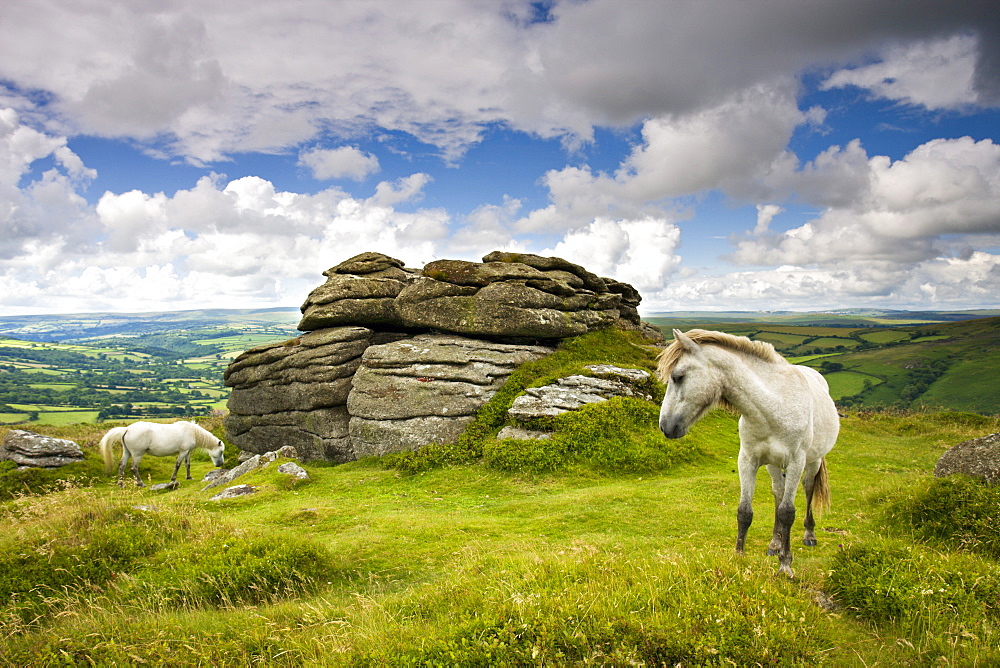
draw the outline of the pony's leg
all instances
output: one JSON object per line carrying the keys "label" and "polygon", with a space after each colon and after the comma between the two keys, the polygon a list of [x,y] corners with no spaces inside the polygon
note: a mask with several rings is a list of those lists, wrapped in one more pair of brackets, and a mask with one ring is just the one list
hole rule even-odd
{"label": "pony's leg", "polygon": [[191,460],[191,451],[189,450],[185,456],[186,470],[186,480],[192,480],[190,458]]}
{"label": "pony's leg", "polygon": [[756,457],[749,456],[741,447],[738,458],[738,469],[741,487],[741,492],[737,515],[738,531],[736,545],[736,551],[741,554],[744,552],[744,545],[747,532],[753,520],[752,501],[756,483],[756,473],[759,467],[759,462]]}
{"label": "pony's leg", "polygon": [[139,468],[142,457],[142,454],[136,454],[138,455],[133,455],[132,460],[133,464],[132,468],[138,487],[145,487],[145,485],[141,479],[139,472]]}
{"label": "pony's leg", "polygon": [[180,452],[177,456],[175,462],[175,466],[171,478],[171,482],[176,482],[177,476],[179,469],[185,458],[185,452]]}
{"label": "pony's leg", "polygon": [[771,480],[775,506],[775,519],[772,537],[767,549],[768,556],[774,556],[780,554],[781,544],[781,535],[779,528],[777,513],[778,508],[784,496],[785,482],[785,473],[779,466],[769,465],[767,467]]}
{"label": "pony's leg", "polygon": [[785,472],[784,494],[776,509],[775,518],[775,531],[780,540],[779,561],[779,572],[785,574],[790,578],[794,576],[791,568],[792,556],[790,541],[790,533],[795,517],[795,498],[804,467],[804,460],[791,462]]}
{"label": "pony's leg", "polygon": [[120,487],[123,486],[123,480],[124,474],[130,455],[128,448],[123,445],[122,452],[122,456],[120,462],[118,474],[118,484]]}
{"label": "pony's leg", "polygon": [[812,505],[815,482],[816,475],[822,463],[822,459],[806,464],[803,476],[803,487],[806,497],[806,513],[804,521],[804,545],[809,546],[817,546],[817,541],[816,536],[814,531],[815,527],[815,522],[813,514]]}

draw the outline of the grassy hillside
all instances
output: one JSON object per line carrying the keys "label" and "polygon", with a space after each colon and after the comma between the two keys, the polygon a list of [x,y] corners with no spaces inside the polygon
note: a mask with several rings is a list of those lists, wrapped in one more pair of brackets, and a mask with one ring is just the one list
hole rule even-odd
{"label": "grassy hillside", "polygon": [[[934,481],[929,472],[945,449],[961,440],[1000,430],[1000,419],[964,413],[851,413],[843,421],[842,436],[828,459],[835,505],[818,523],[819,546],[805,549],[796,539],[794,580],[776,577],[776,559],[765,555],[773,506],[763,472],[745,558],[733,554],[738,487],[736,419],[729,413],[714,411],[679,442],[657,437],[655,420],[622,421],[622,415],[646,412],[643,402],[617,400],[586,409],[585,423],[559,424],[556,459],[546,443],[496,442],[496,406],[488,407],[457,455],[467,463],[443,465],[442,453],[414,460],[374,459],[340,466],[306,465],[310,480],[293,484],[272,467],[244,481],[259,487],[255,495],[217,502],[194,481],[166,494],[87,482],[98,468],[93,450],[102,430],[92,426],[48,427],[46,433],[79,439],[89,457],[73,471],[80,482],[48,493],[0,502],[0,522],[11,528],[0,539],[0,665],[96,664],[101,665],[732,665],[992,665],[1000,662],[1000,537],[994,519],[1000,511],[1000,491],[969,481]],[[606,338],[576,342],[560,356],[563,367],[625,355],[642,367],[653,362],[649,350]],[[171,459],[147,457],[142,464],[154,483],[168,479]],[[534,385],[557,368],[540,364],[512,380],[518,385]],[[17,489],[37,489],[36,475],[0,468],[0,482],[19,476]],[[204,456],[192,466],[198,477],[212,467]],[[221,434],[217,417],[204,423]]]}
{"label": "grassy hillside", "polygon": [[[769,342],[793,362],[812,366],[825,374],[834,397],[842,408],[863,408],[944,409],[992,414],[1000,413],[1000,384],[993,381],[1000,373],[1000,316],[951,322],[891,327],[860,327],[798,326],[759,322],[685,322],[683,329],[698,327],[720,330]],[[668,338],[673,324],[661,325]]]}

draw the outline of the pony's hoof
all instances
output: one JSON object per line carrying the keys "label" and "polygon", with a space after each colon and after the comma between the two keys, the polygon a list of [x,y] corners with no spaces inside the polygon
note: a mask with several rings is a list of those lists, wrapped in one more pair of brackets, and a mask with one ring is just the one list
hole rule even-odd
{"label": "pony's hoof", "polygon": [[817,539],[813,538],[807,538],[802,541],[805,546],[814,547],[818,545]]}
{"label": "pony's hoof", "polygon": [[767,552],[767,556],[777,556],[780,554],[780,550],[773,548],[768,547]]}

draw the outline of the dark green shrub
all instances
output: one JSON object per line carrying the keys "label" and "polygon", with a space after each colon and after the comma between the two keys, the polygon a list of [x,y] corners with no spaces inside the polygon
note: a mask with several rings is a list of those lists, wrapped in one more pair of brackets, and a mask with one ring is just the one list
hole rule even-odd
{"label": "dark green shrub", "polygon": [[957,426],[974,428],[981,427],[990,427],[995,421],[996,418],[975,413],[956,411],[940,411],[930,415],[929,419],[933,422],[946,426]]}
{"label": "dark green shrub", "polygon": [[896,531],[945,546],[976,552],[1000,560],[1000,486],[988,484],[980,480],[963,476],[954,475],[931,480],[926,486],[893,500],[885,510],[887,521]]}

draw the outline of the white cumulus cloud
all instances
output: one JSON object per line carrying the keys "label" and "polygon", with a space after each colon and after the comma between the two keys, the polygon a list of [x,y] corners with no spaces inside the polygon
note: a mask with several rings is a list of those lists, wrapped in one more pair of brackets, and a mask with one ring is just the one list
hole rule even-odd
{"label": "white cumulus cloud", "polygon": [[379,162],[376,156],[365,153],[354,147],[340,147],[335,149],[313,149],[300,153],[299,164],[309,167],[315,179],[321,180],[340,179],[347,178],[359,181],[379,171]]}

